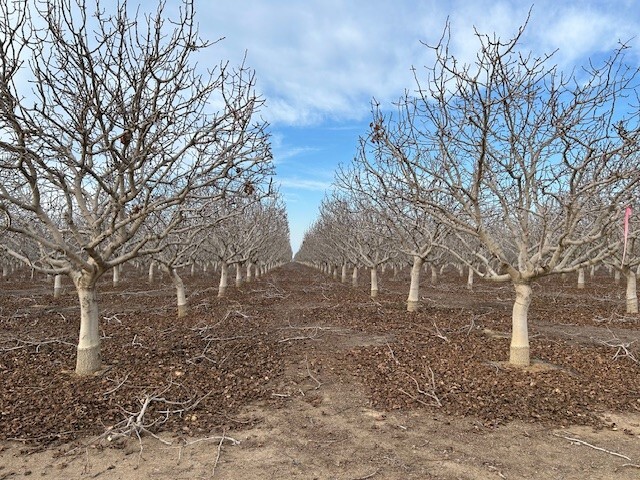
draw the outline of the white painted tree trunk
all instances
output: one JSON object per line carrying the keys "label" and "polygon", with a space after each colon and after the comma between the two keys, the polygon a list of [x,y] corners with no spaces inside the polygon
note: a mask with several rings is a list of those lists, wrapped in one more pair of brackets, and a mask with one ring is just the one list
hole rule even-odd
{"label": "white painted tree trunk", "polygon": [[62,275],[55,275],[54,278],[54,282],[53,297],[56,298],[60,298],[63,292],[62,283]]}
{"label": "white painted tree trunk", "polygon": [[638,314],[638,306],[637,283],[637,275],[632,269],[628,268],[625,270],[626,282],[627,280],[626,291],[626,313],[631,314]]}
{"label": "white painted tree trunk", "polygon": [[467,285],[466,286],[468,290],[473,290],[474,276],[474,271],[470,266],[468,269]]}
{"label": "white painted tree trunk", "polygon": [[120,271],[119,266],[115,266],[112,270],[113,277],[112,278],[112,283],[114,287],[118,286],[120,282]]}
{"label": "white painted tree trunk", "polygon": [[228,266],[224,261],[220,267],[220,271],[221,275],[219,284],[218,297],[222,297],[225,295],[228,284]]}
{"label": "white painted tree trunk", "polygon": [[151,261],[153,262],[150,262],[148,272],[148,283],[151,284],[154,282],[154,278],[155,262]]}
{"label": "white painted tree trunk", "polygon": [[432,264],[431,266],[430,264],[431,272],[431,283],[435,285],[436,284],[438,283],[438,273],[436,267]]}
{"label": "white painted tree trunk", "polygon": [[341,283],[346,283],[347,281],[347,277],[348,273],[347,264],[345,261],[342,265],[341,270]]}
{"label": "white painted tree trunk", "polygon": [[242,267],[240,263],[236,263],[236,267],[235,284],[236,288],[237,288],[241,287],[242,283]]}
{"label": "white painted tree trunk", "polygon": [[377,268],[373,266],[370,270],[370,282],[371,286],[370,293],[371,298],[376,298],[378,294],[378,287]]}
{"label": "white painted tree trunk", "polygon": [[358,267],[354,265],[352,275],[352,285],[353,287],[357,287],[358,285]]}
{"label": "white painted tree trunk", "polygon": [[409,294],[407,300],[407,311],[412,312],[419,310],[420,286],[420,276],[423,263],[423,259],[418,256],[413,256],[413,263],[411,271]]}
{"label": "white painted tree trunk", "polygon": [[577,288],[580,289],[584,289],[585,287],[585,275],[584,268],[580,268],[579,270],[578,268],[578,281]]}
{"label": "white painted tree trunk", "polygon": [[590,270],[590,276],[592,279],[595,275],[596,267],[595,265],[591,265]]}
{"label": "white painted tree trunk", "polygon": [[185,317],[188,313],[188,306],[186,298],[184,283],[175,268],[170,270],[170,275],[173,283],[176,290],[177,302],[177,314],[178,318]]}
{"label": "white painted tree trunk", "polygon": [[248,283],[252,281],[253,272],[252,271],[253,265],[251,261],[249,261],[247,262],[246,273],[246,280],[244,280]]}
{"label": "white painted tree trunk", "polygon": [[195,262],[193,262],[192,264],[191,262],[190,271],[190,275],[193,277],[195,274]]}
{"label": "white painted tree trunk", "polygon": [[333,273],[332,275],[335,280],[339,279],[338,278],[338,268],[336,264],[334,267],[333,265]]}
{"label": "white painted tree trunk", "polygon": [[2,275],[3,277],[7,277],[9,274],[9,268],[6,264],[2,266]]}
{"label": "white painted tree trunk", "polygon": [[79,299],[80,307],[80,330],[77,351],[76,367],[75,372],[79,375],[90,375],[100,370],[101,366],[100,344],[101,340],[99,330],[99,313],[95,283],[94,281],[83,281],[83,279],[79,279],[75,282]]}
{"label": "white painted tree trunk", "polygon": [[528,333],[528,311],[531,301],[531,296],[532,290],[530,284],[515,284],[516,296],[512,316],[512,333],[510,351],[510,363],[514,365],[525,366],[530,365],[530,355]]}

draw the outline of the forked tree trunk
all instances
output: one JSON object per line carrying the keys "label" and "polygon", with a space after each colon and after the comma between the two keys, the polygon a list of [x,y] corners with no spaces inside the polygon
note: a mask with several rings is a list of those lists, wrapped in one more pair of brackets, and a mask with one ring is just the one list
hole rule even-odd
{"label": "forked tree trunk", "polygon": [[80,307],[80,328],[75,372],[79,375],[90,375],[100,370],[101,366],[100,344],[101,340],[99,330],[99,312],[97,298],[97,293],[95,283],[96,279],[88,279],[80,277],[74,280],[79,299]]}
{"label": "forked tree trunk", "polygon": [[169,272],[173,283],[176,290],[177,302],[177,314],[178,318],[185,317],[188,313],[188,306],[186,298],[184,283],[180,276],[178,274],[175,268],[171,268]]}
{"label": "forked tree trunk", "polygon": [[423,263],[423,259],[419,256],[413,256],[413,263],[411,271],[410,282],[409,294],[407,300],[407,311],[412,312],[419,310],[420,276]]}
{"label": "forked tree trunk", "polygon": [[585,287],[585,275],[584,268],[579,268],[578,271],[578,281],[577,288],[580,289],[584,289]]}
{"label": "forked tree trunk", "polygon": [[60,298],[63,292],[62,281],[62,275],[55,275],[54,278],[54,282],[53,297],[56,298]]}
{"label": "forked tree trunk", "polygon": [[516,292],[516,299],[513,307],[512,320],[512,332],[510,350],[510,358],[509,362],[514,365],[525,366],[530,366],[530,357],[528,333],[528,311],[531,301],[531,296],[532,290],[530,285],[525,283],[514,284]]}
{"label": "forked tree trunk", "polygon": [[345,261],[342,265],[341,272],[341,283],[346,283],[347,281],[347,264]]}
{"label": "forked tree trunk", "polygon": [[226,262],[222,262],[220,269],[221,273],[218,293],[218,297],[222,297],[225,295],[228,284],[228,266]]}
{"label": "forked tree trunk", "polygon": [[627,283],[626,288],[626,313],[631,314],[637,314],[638,312],[637,280],[637,276],[635,272],[630,268],[626,268],[624,273],[626,278]]}
{"label": "forked tree trunk", "polygon": [[466,286],[468,290],[473,290],[474,276],[474,271],[470,266],[468,269],[467,285]]}
{"label": "forked tree trunk", "polygon": [[353,269],[352,278],[352,285],[353,287],[357,287],[358,285],[358,267],[354,265]]}
{"label": "forked tree trunk", "polygon": [[236,288],[240,288],[242,284],[242,268],[240,263],[236,263],[236,267],[235,284]]}
{"label": "forked tree trunk", "polygon": [[370,293],[371,298],[376,298],[378,294],[378,286],[377,269],[375,266],[370,269],[370,282],[371,286]]}

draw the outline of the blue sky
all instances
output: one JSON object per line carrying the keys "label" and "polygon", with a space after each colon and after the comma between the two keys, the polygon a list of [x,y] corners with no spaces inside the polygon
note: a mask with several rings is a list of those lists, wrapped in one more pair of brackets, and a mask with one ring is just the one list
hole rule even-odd
{"label": "blue sky", "polygon": [[[366,134],[372,97],[386,105],[414,86],[411,66],[419,68],[430,63],[429,52],[420,42],[434,43],[440,36],[448,17],[451,24],[453,53],[463,60],[472,60],[477,46],[473,26],[483,33],[495,33],[509,38],[525,20],[531,3],[518,0],[505,1],[461,0],[447,2],[426,0],[195,0],[202,37],[210,39],[225,38],[210,50],[212,66],[225,58],[237,64],[246,53],[246,64],[256,70],[259,91],[267,101],[262,115],[270,123],[278,183],[287,205],[294,253],[298,248],[304,233],[316,216],[320,201],[329,189],[338,163],[349,163],[355,153],[359,135]],[[566,70],[611,51],[619,40],[632,40],[632,61],[638,64],[640,25],[640,6],[635,0],[611,1],[543,1],[535,1],[522,48],[541,53],[559,49],[553,61]],[[177,0],[168,0],[168,5],[177,4]]]}

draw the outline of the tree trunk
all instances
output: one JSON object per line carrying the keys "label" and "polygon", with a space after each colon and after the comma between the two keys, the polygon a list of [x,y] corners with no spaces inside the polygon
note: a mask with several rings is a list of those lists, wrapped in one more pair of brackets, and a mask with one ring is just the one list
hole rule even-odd
{"label": "tree trunk", "polygon": [[371,298],[376,298],[378,294],[378,286],[377,269],[375,266],[370,269],[370,279],[371,287],[370,294]]}
{"label": "tree trunk", "polygon": [[528,321],[527,319],[528,311],[531,301],[531,296],[532,290],[530,285],[525,283],[515,284],[516,296],[512,316],[512,333],[510,351],[510,363],[514,365],[525,366],[530,366],[530,358],[528,332]]}
{"label": "tree trunk", "polygon": [[7,277],[9,274],[9,268],[6,264],[2,266],[2,275],[3,277]]}
{"label": "tree trunk", "polygon": [[614,273],[614,283],[619,286],[621,278],[620,270],[616,269]]}
{"label": "tree trunk", "polygon": [[112,270],[113,270],[113,274],[112,281],[113,286],[116,287],[119,285],[120,281],[120,271],[119,266],[114,266]]}
{"label": "tree trunk", "polygon": [[585,275],[584,268],[580,268],[579,270],[578,268],[578,281],[577,288],[580,289],[584,289],[585,287]]}
{"label": "tree trunk", "polygon": [[87,281],[80,278],[73,283],[75,283],[80,305],[80,330],[77,351],[76,368],[75,372],[79,375],[90,375],[100,370],[101,366],[101,362],[100,347],[101,339],[99,331],[99,313],[95,281]]}
{"label": "tree trunk", "polygon": [[352,285],[353,287],[357,287],[358,285],[358,267],[354,265],[353,269],[352,278]]}
{"label": "tree trunk", "polygon": [[467,288],[469,290],[473,290],[474,276],[474,271],[470,266],[468,269]]}
{"label": "tree trunk", "polygon": [[154,282],[154,276],[155,262],[151,261],[149,265],[148,276],[148,283],[151,284]]}
{"label": "tree trunk", "polygon": [[54,288],[53,297],[56,298],[60,298],[63,292],[62,281],[62,275],[55,275],[54,278]]}
{"label": "tree trunk", "polygon": [[246,273],[246,280],[244,280],[248,283],[251,282],[253,273],[252,274],[252,269],[253,265],[251,261],[249,261],[247,262]]}
{"label": "tree trunk", "polygon": [[431,268],[431,283],[434,285],[438,283],[438,273],[436,268],[433,264],[429,267]]}
{"label": "tree trunk", "polygon": [[631,268],[626,268],[624,273],[626,277],[627,282],[626,291],[626,313],[631,314],[637,314],[638,312],[637,280],[636,274]]}
{"label": "tree trunk", "polygon": [[240,263],[236,263],[236,269],[235,284],[236,288],[240,288],[242,284],[242,268]]}
{"label": "tree trunk", "polygon": [[225,295],[228,284],[228,266],[226,262],[222,262],[220,269],[220,280],[219,284],[218,297],[222,297]]}
{"label": "tree trunk", "polygon": [[423,259],[419,256],[413,256],[413,263],[411,271],[409,294],[407,300],[407,311],[411,312],[418,311],[419,307],[420,276],[423,263]]}
{"label": "tree trunk", "polygon": [[342,265],[341,272],[341,283],[343,283],[343,284],[347,282],[347,264],[345,261]]}
{"label": "tree trunk", "polygon": [[188,313],[188,307],[185,293],[185,289],[184,284],[181,278],[174,267],[169,271],[173,283],[176,290],[177,300],[177,314],[178,318],[185,317]]}

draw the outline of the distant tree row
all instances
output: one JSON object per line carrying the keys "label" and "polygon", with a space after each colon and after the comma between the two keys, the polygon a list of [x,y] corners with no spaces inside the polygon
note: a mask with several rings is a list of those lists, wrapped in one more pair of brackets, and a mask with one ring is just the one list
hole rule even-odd
{"label": "distant tree row", "polygon": [[278,196],[271,188],[272,156],[265,123],[256,117],[264,101],[255,92],[255,73],[244,65],[233,67],[224,61],[203,72],[196,63],[214,54],[215,43],[200,38],[192,0],[183,0],[177,13],[168,13],[163,1],[154,12],[142,14],[123,1],[111,12],[97,1],[89,5],[83,0],[25,0],[0,4],[0,181],[0,251],[5,260],[18,260],[34,270],[56,276],[67,275],[72,279],[79,297],[81,314],[76,373],[89,374],[101,369],[97,282],[108,270],[118,275],[120,265],[144,257],[170,274],[176,286],[179,314],[185,314],[184,289],[177,269],[196,262],[217,261],[222,266],[246,264],[249,271],[290,260],[287,218]]}
{"label": "distant tree row", "polygon": [[424,76],[416,72],[414,94],[404,94],[391,115],[374,102],[370,130],[361,139],[355,160],[337,174],[334,194],[323,202],[319,219],[306,234],[296,260],[330,269],[339,264],[345,273],[347,265],[370,268],[372,297],[377,293],[376,270],[385,261],[413,263],[407,310],[416,310],[419,300],[419,277],[423,264],[455,263],[468,269],[470,283],[475,275],[499,282],[511,282],[515,289],[509,362],[520,365],[530,364],[527,314],[532,295],[532,281],[545,275],[578,271],[603,263],[620,271],[627,279],[627,312],[637,313],[636,273],[640,260],[638,200],[640,196],[640,147],[638,69],[624,63],[627,46],[623,44],[604,61],[567,74],[558,70],[551,55],[537,56],[519,49],[524,26],[507,42],[493,35],[476,34],[479,47],[473,64],[460,63],[449,51],[450,33],[448,25],[440,42],[430,47],[436,59]]}

